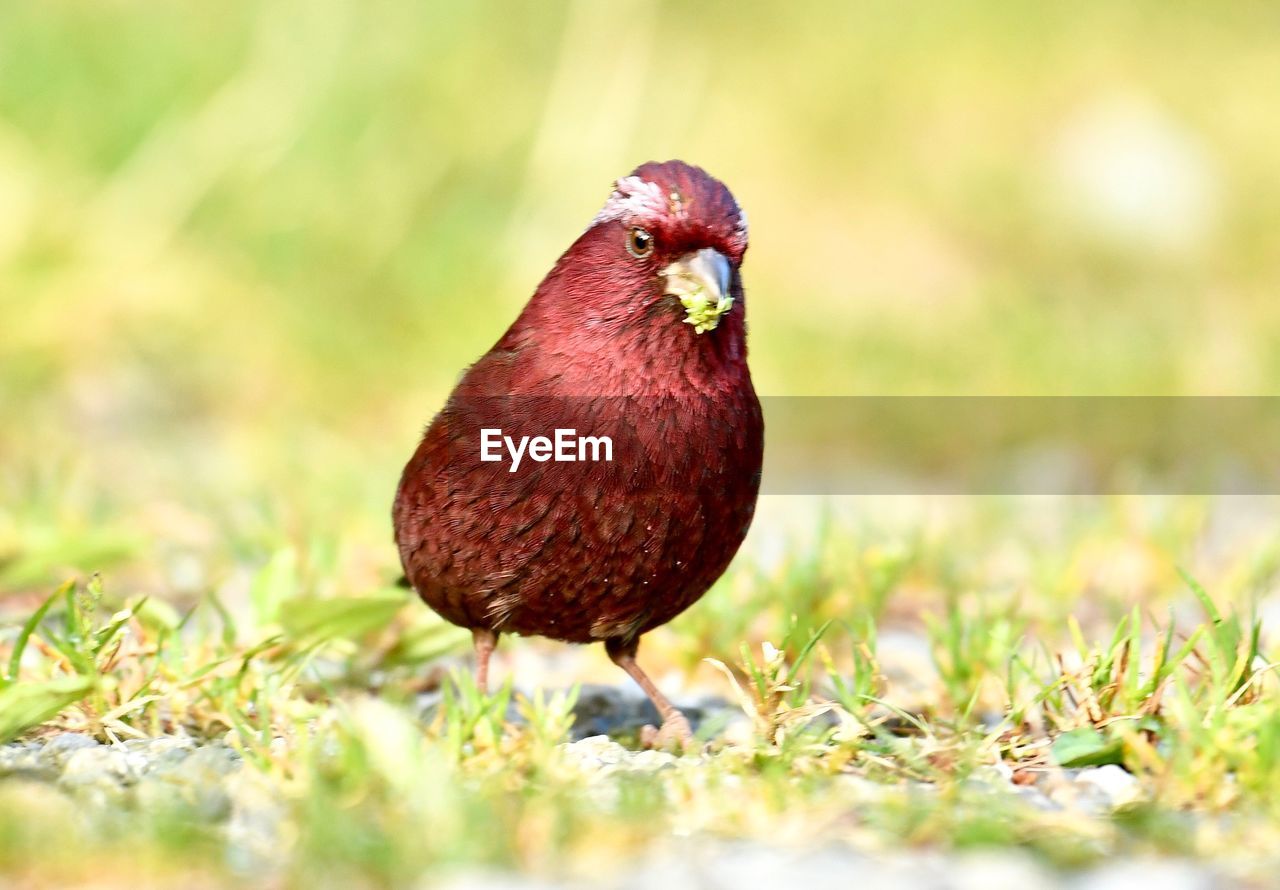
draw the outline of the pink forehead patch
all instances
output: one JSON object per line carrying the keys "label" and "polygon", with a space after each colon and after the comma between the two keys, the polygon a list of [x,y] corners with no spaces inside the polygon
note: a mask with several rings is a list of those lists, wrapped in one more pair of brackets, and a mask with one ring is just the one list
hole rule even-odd
{"label": "pink forehead patch", "polygon": [[614,191],[594,219],[592,225],[613,220],[654,218],[666,215],[671,209],[670,199],[659,185],[636,176],[629,176],[617,180]]}
{"label": "pink forehead patch", "polygon": [[[637,176],[627,176],[616,181],[614,190],[603,207],[592,221],[591,226],[614,220],[627,220],[637,222],[659,219],[668,216],[679,216],[685,213],[682,196],[675,192],[667,194],[660,185]],[[733,237],[745,248],[748,233],[745,213],[739,209]]]}

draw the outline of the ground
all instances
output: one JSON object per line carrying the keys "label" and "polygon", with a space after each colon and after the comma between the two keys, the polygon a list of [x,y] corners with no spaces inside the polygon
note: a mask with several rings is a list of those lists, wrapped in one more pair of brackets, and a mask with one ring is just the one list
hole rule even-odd
{"label": "ground", "polygon": [[[108,881],[199,879],[215,886],[254,878],[281,883],[405,885],[422,879],[627,887],[679,877],[689,886],[737,886],[734,874],[820,876],[829,868],[903,886],[969,886],[983,874],[1027,886],[1107,886],[1141,870],[1181,886],[1265,885],[1276,866],[1273,788],[1280,728],[1269,634],[1255,634],[1251,617],[1224,594],[1257,588],[1273,529],[1263,518],[1247,536],[1237,520],[1259,503],[1070,499],[906,509],[867,524],[859,503],[794,537],[780,555],[773,546],[752,549],[707,599],[641,651],[696,724],[700,744],[687,754],[639,750],[639,728],[656,715],[595,650],[505,639],[495,668],[506,684],[486,698],[469,683],[466,634],[443,624],[402,590],[317,600],[288,587],[289,557],[271,561],[247,585],[260,619],[236,620],[211,598],[182,613],[141,598],[114,599],[100,578],[68,583],[12,625],[0,644],[15,682],[4,682],[0,839],[10,873],[38,884],[105,874]],[[1061,575],[1085,580],[1062,600],[1028,595],[1048,558]],[[975,535],[1003,541],[998,559],[963,560],[957,543]],[[1175,541],[1197,556],[1202,577],[1162,561],[1159,550]],[[761,519],[766,536],[800,525],[792,506]],[[1009,543],[1051,510],[1059,513],[1038,542]],[[930,530],[893,550],[884,542],[905,528]],[[71,838],[73,854],[47,855],[47,837]],[[721,641],[764,633],[764,641],[737,647]],[[1119,579],[1099,574],[1123,563],[1130,573]],[[998,592],[980,601],[975,585]]]}

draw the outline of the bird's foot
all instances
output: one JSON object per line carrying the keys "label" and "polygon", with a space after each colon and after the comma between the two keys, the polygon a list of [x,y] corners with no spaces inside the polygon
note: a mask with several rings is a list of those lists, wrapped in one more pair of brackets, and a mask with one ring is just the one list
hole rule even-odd
{"label": "bird's foot", "polygon": [[677,711],[667,716],[660,729],[649,725],[643,726],[640,733],[640,742],[645,749],[674,750],[685,752],[691,751],[696,745],[690,723],[684,715]]}

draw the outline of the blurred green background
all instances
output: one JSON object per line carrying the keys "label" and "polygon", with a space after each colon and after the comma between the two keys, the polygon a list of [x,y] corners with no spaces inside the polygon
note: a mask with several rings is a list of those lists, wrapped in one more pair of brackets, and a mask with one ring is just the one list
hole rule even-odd
{"label": "blurred green background", "polygon": [[298,552],[303,586],[315,593],[379,588],[397,574],[387,511],[401,466],[462,367],[486,350],[607,195],[612,180],[646,159],[686,158],[727,181],[752,219],[746,272],[754,375],[762,394],[1268,394],[1280,345],[1280,7],[1266,3],[1078,3],[1019,8],[992,0],[949,3],[574,3],[226,2],[214,5],[0,0],[0,591],[45,591],[72,570],[110,569],[109,587],[181,597],[242,588],[271,553]]}

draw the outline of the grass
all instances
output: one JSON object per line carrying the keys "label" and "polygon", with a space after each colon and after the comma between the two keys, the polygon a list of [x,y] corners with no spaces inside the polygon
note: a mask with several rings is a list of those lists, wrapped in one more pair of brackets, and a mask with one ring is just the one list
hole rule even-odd
{"label": "grass", "polygon": [[[962,849],[1017,845],[1064,869],[1143,851],[1222,858],[1247,874],[1261,862],[1280,825],[1273,798],[1280,727],[1273,649],[1251,615],[1177,570],[1146,599],[1169,603],[1163,616],[1138,605],[1109,618],[1055,624],[1036,597],[998,609],[966,588],[978,578],[922,555],[896,582],[927,615],[913,626],[926,655],[905,672],[893,645],[912,624],[892,616],[893,598],[865,596],[865,550],[834,560],[849,530],[833,519],[812,545],[825,559],[800,550],[774,566],[740,566],[711,595],[710,606],[745,583],[768,591],[733,662],[714,658],[695,671],[701,683],[737,701],[747,720],[711,742],[705,757],[665,771],[592,780],[566,762],[558,747],[570,727],[575,690],[561,687],[478,694],[464,668],[440,672],[468,642],[401,591],[315,598],[305,587],[306,560],[276,554],[249,581],[253,607],[240,621],[213,595],[180,613],[142,596],[112,595],[99,577],[62,585],[0,635],[4,738],[37,738],[63,730],[88,732],[105,742],[166,735],[225,741],[244,755],[247,777],[280,814],[280,835],[268,851],[227,861],[222,826],[180,811],[124,805],[76,825],[81,854],[54,867],[41,852],[41,832],[67,831],[65,805],[36,786],[9,782],[0,838],[11,873],[83,878],[102,869],[114,839],[127,835],[145,865],[113,865],[123,873],[220,875],[230,883],[247,868],[286,882],[401,884],[467,864],[577,875],[656,850],[672,836],[755,838],[785,844],[906,845]],[[1015,786],[1068,789],[1061,770],[1116,763],[1138,778],[1132,797],[1112,813],[1045,812],[1018,801]],[[829,591],[858,590],[864,619],[808,625],[787,610],[821,562]],[[718,617],[701,606],[656,636],[649,663],[695,643]],[[439,683],[445,697],[431,718],[420,717],[416,694]],[[1066,548],[1088,550],[1087,525]],[[1113,518],[1105,511],[1093,518],[1104,529]],[[918,540],[924,554],[940,541]]]}
{"label": "grass", "polygon": [[[138,2],[0,3],[0,668],[0,739],[32,740],[68,728],[113,742],[158,735],[228,743],[246,759],[238,793],[279,818],[209,823],[176,805],[98,807],[22,777],[0,779],[0,874],[23,884],[149,880],[399,886],[467,864],[590,875],[689,835],[882,849],[1027,848],[1063,868],[1152,851],[1210,857],[1262,874],[1278,832],[1275,592],[1280,562],[1274,497],[766,497],[742,557],[702,603],[646,640],[640,657],[664,685],[714,691],[741,705],[745,720],[714,739],[707,761],[591,783],[559,752],[576,683],[623,681],[601,652],[504,640],[496,672],[522,680],[485,700],[467,685],[465,639],[399,590],[387,514],[398,471],[461,368],[486,349],[619,176],[644,159],[684,156],[726,179],[751,215],[753,244],[745,267],[756,387],[767,395],[1211,395],[1273,391],[1280,335],[1275,94],[1280,68],[1274,12],[1261,3],[1214,10],[1149,1],[1020,12],[994,0],[971,0],[913,15],[880,0],[808,10],[762,3],[469,5],[456,9],[235,0],[202,17]],[[1063,764],[1120,764],[1138,779],[1134,800],[1102,817],[1029,808],[1009,788],[1028,784],[1070,797]],[[420,693],[447,696],[429,719],[417,713]]]}

